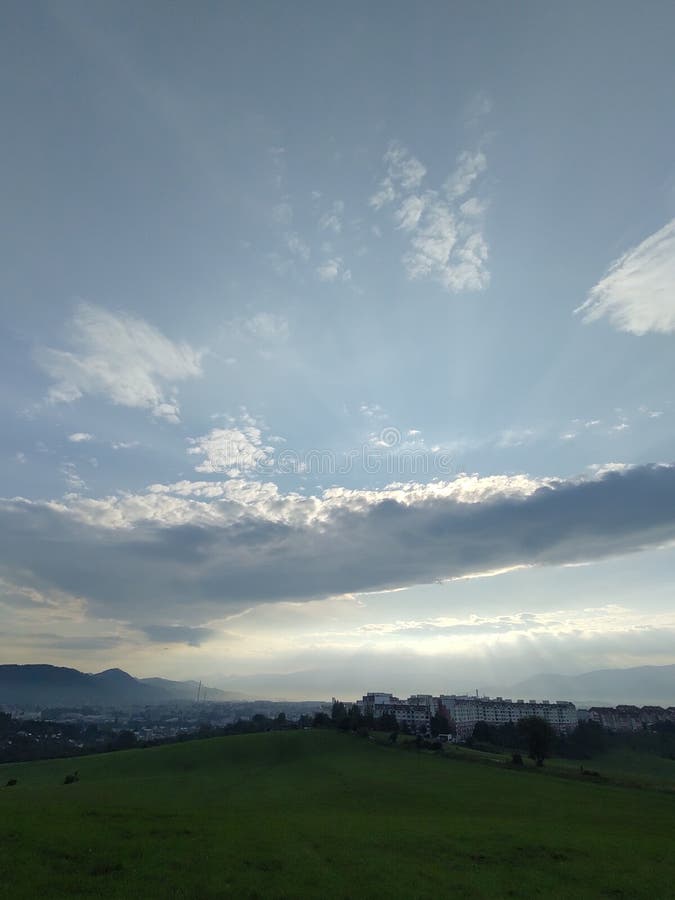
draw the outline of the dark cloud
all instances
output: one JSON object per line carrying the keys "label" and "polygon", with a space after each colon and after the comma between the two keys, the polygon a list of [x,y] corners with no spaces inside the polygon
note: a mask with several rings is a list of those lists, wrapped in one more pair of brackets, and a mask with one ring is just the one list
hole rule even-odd
{"label": "dark cloud", "polygon": [[150,625],[142,628],[143,632],[150,641],[158,643],[184,643],[190,646],[198,647],[203,643],[217,636],[219,632],[206,627]]}
{"label": "dark cloud", "polygon": [[0,563],[16,583],[30,583],[45,592],[59,590],[87,598],[92,612],[143,623],[169,619],[181,623],[198,623],[222,612],[261,602],[310,599],[352,592],[381,590],[523,565],[549,566],[594,560],[634,552],[675,539],[675,466],[659,465],[607,472],[593,479],[549,482],[527,495],[496,493],[472,503],[420,489],[411,501],[379,500],[373,492],[328,508],[318,521],[297,515],[273,522],[259,510],[244,508],[236,519],[174,525],[155,520],[138,520],[133,527],[105,528],[80,519],[64,506],[15,500],[0,503]]}

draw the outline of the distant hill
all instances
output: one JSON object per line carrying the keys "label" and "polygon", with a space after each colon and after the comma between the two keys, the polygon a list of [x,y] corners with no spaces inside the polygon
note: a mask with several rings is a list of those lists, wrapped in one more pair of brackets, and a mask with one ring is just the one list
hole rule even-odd
{"label": "distant hill", "polygon": [[[176,681],[155,677],[139,679],[140,683],[167,691],[176,699],[191,701],[196,699],[199,688],[199,682],[191,680],[185,681]],[[253,696],[235,691],[226,691],[202,685],[199,699],[217,702],[231,702],[253,700]]]}
{"label": "distant hill", "polygon": [[580,705],[614,705],[622,703],[644,705],[652,704],[668,706],[675,705],[675,665],[661,666],[646,666],[623,669],[607,669],[594,671],[576,676],[566,676],[558,674],[544,673],[530,677],[509,688],[508,695],[514,698],[533,699],[569,699]]}
{"label": "distant hill", "polygon": [[[51,706],[79,706],[83,705],[116,706],[155,705],[177,701],[189,702],[196,698],[198,684],[194,682],[177,682],[159,678],[137,679],[120,669],[115,668],[94,674],[84,673],[75,669],[48,665],[0,665],[0,704],[43,708]],[[206,698],[202,690],[202,698],[219,701],[244,699],[242,695],[206,688]]]}

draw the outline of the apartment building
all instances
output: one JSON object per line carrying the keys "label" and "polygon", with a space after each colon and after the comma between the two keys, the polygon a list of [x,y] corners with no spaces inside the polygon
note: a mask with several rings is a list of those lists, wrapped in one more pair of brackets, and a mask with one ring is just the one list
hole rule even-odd
{"label": "apartment building", "polygon": [[640,707],[633,705],[622,704],[615,707],[590,707],[588,718],[610,731],[638,731],[660,722],[668,721],[675,722],[675,707],[664,708],[659,706],[646,706]]}
{"label": "apartment building", "polygon": [[503,725],[509,723],[517,723],[520,719],[532,716],[543,718],[558,732],[572,731],[577,725],[578,720],[576,707],[569,701],[540,701],[519,699],[514,701],[508,698],[473,697],[468,695],[441,695],[439,701],[454,721],[457,728],[457,735],[460,739],[470,736],[475,725],[480,721],[495,725]]}
{"label": "apartment building", "polygon": [[402,700],[389,693],[375,692],[369,692],[355,703],[364,715],[370,714],[375,718],[379,718],[386,714],[393,715],[399,725],[405,724],[414,732],[428,730],[432,714],[432,704],[425,701],[417,702],[423,697],[433,700],[429,695],[418,695],[407,700]]}

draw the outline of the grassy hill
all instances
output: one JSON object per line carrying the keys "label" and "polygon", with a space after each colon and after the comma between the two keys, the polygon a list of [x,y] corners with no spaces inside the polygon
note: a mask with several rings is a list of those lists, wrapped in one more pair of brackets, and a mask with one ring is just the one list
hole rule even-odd
{"label": "grassy hill", "polygon": [[[0,896],[13,899],[58,897],[173,898],[419,897],[675,898],[675,855],[672,851],[675,794],[591,783],[392,748],[334,732],[296,731],[224,738],[98,756],[0,767],[0,784],[17,777],[17,786],[0,788]],[[64,786],[64,775],[78,768],[81,781]]]}

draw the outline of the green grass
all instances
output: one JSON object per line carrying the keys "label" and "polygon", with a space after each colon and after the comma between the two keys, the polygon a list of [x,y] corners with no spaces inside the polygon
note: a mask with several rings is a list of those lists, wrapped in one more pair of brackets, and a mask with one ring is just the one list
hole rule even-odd
{"label": "green grass", "polygon": [[[63,897],[140,898],[316,898],[407,897],[675,898],[675,795],[557,777],[394,748],[332,732],[302,731],[225,738],[89,757],[0,767],[0,785],[17,776],[18,786],[0,789],[0,896],[14,900]],[[63,777],[77,767],[81,781],[64,786]]]}
{"label": "green grass", "polygon": [[652,753],[623,748],[610,750],[596,756],[592,760],[580,761],[557,759],[552,760],[546,765],[579,771],[581,765],[586,769],[598,771],[603,778],[607,778],[615,783],[638,787],[675,791],[675,761]]}

